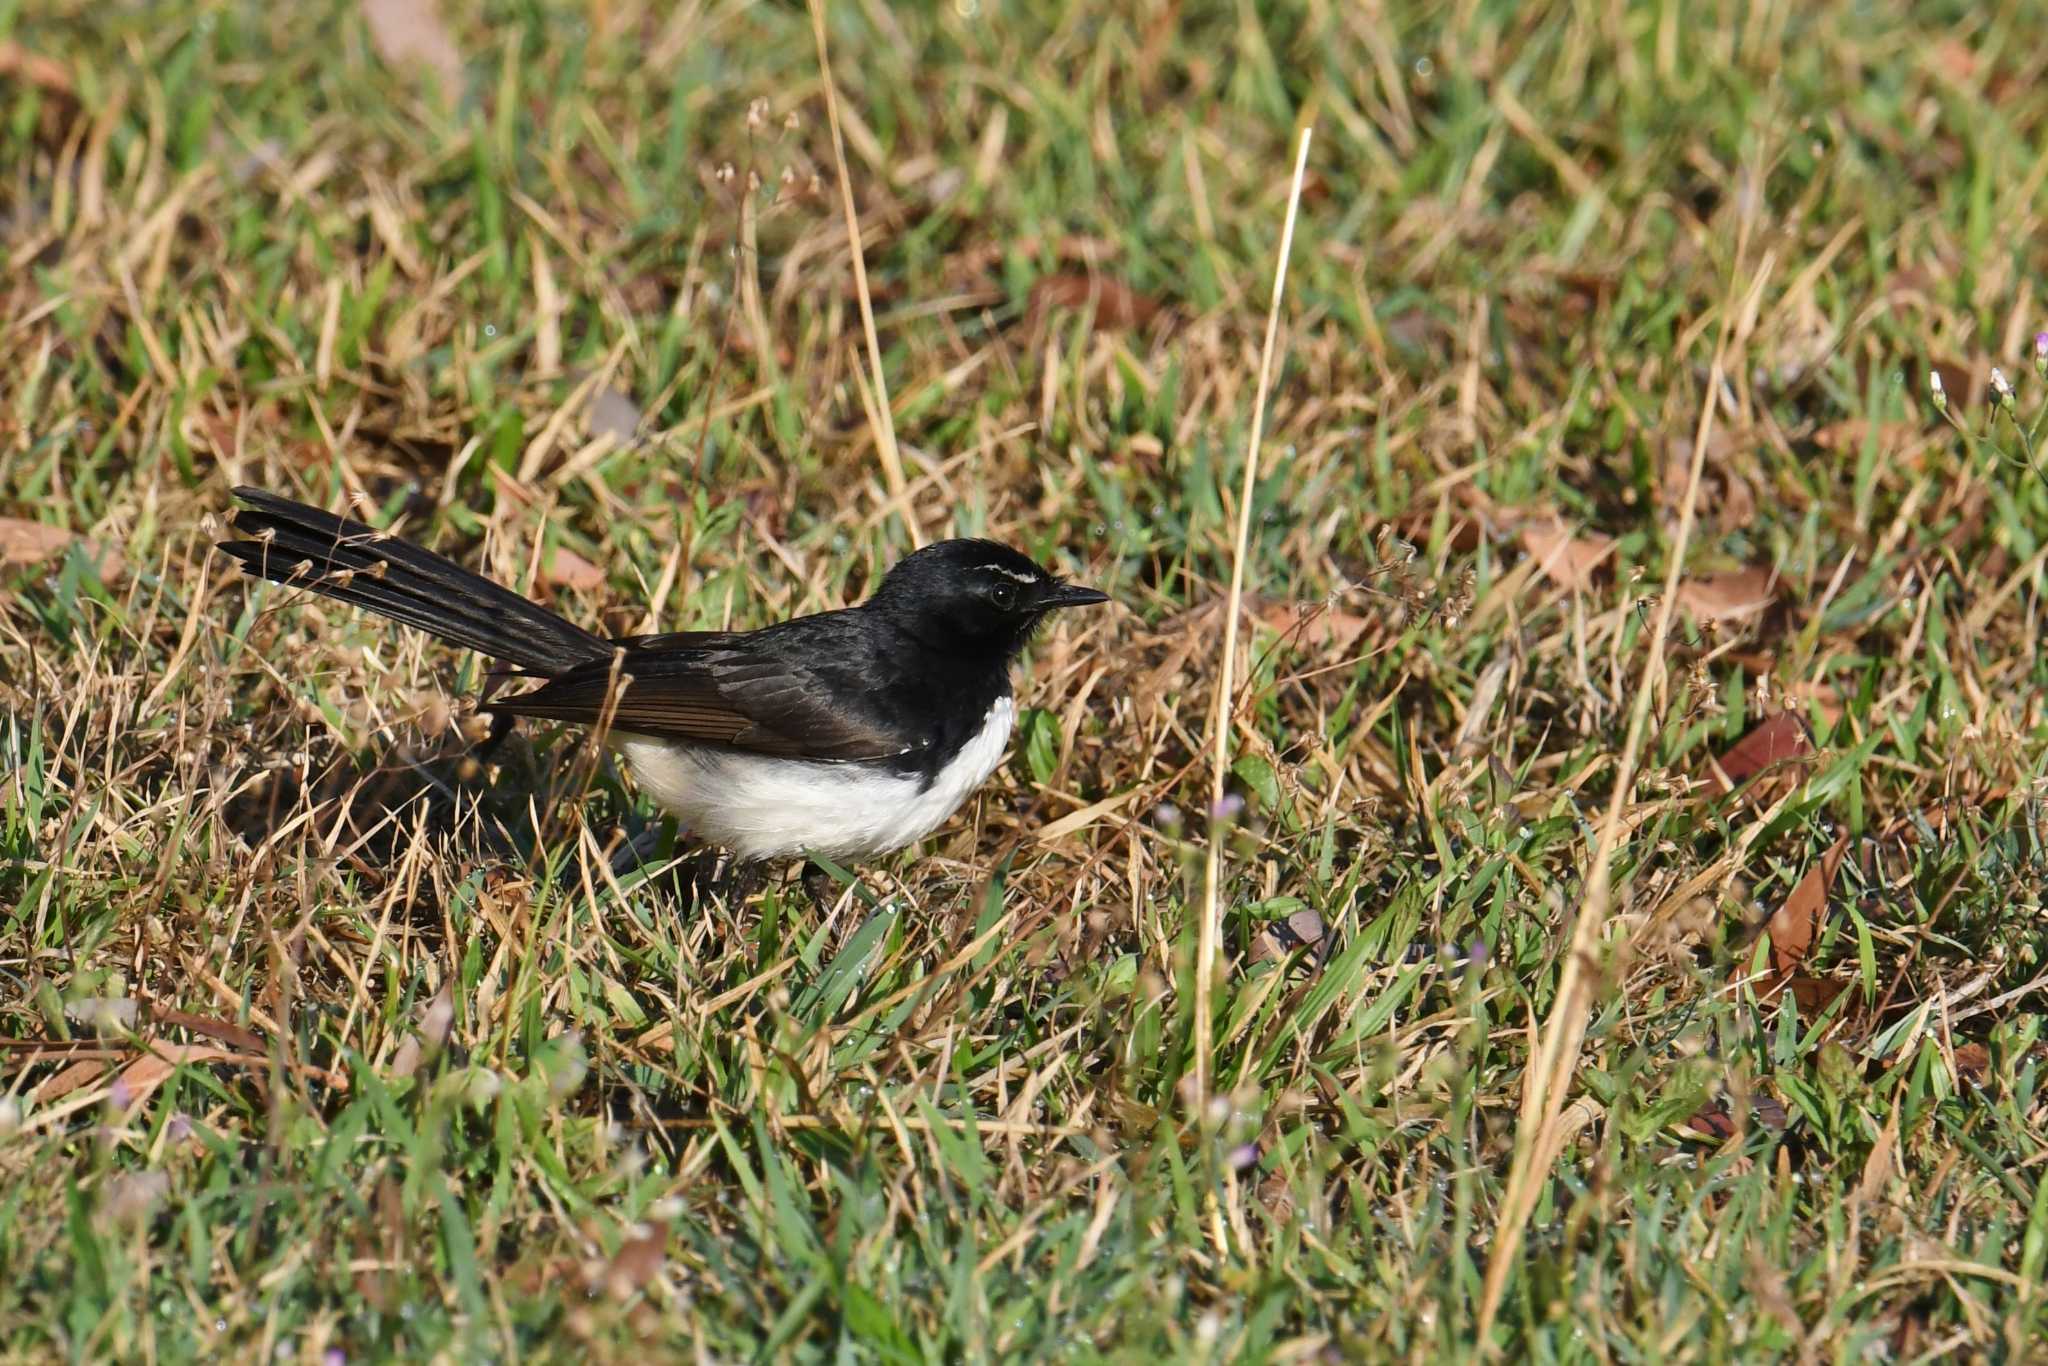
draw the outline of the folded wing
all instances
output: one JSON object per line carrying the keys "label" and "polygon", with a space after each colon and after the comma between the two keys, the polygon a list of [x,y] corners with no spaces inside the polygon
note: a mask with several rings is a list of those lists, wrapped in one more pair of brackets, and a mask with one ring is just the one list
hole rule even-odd
{"label": "folded wing", "polygon": [[570,670],[533,691],[489,702],[490,711],[593,725],[607,720],[611,730],[731,747],[761,754],[831,761],[886,760],[910,752],[900,733],[864,702],[868,690],[848,684],[862,672],[847,643],[827,631],[790,632],[773,628],[752,634],[689,633],[617,642],[615,657]]}

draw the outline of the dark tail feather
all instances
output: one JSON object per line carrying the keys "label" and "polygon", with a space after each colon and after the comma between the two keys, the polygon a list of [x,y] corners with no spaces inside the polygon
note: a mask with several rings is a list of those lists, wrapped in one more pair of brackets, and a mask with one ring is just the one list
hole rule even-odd
{"label": "dark tail feather", "polygon": [[219,548],[241,562],[245,572],[362,607],[527,671],[548,677],[611,654],[612,645],[542,607],[431,552],[357,522],[257,489],[245,487],[233,491],[248,507],[234,513],[233,527],[251,539],[222,542]]}

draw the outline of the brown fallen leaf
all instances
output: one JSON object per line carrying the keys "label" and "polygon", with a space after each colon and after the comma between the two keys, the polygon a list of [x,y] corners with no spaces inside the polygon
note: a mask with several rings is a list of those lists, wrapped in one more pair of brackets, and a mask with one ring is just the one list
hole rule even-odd
{"label": "brown fallen leaf", "polygon": [[76,536],[68,529],[23,519],[0,517],[0,565],[41,563],[63,552]]}
{"label": "brown fallen leaf", "polygon": [[90,1058],[71,1064],[43,1081],[36,1090],[38,1104],[47,1105],[96,1080],[109,1069],[108,1063],[100,1058]]}
{"label": "brown fallen leaf", "polygon": [[945,281],[954,288],[971,288],[1012,256],[1044,260],[1049,249],[1053,261],[1065,265],[1096,268],[1116,258],[1118,250],[1116,244],[1106,239],[1076,235],[1063,236],[1049,243],[1039,236],[1028,235],[1009,242],[989,242],[961,250],[947,258],[942,268]]}
{"label": "brown fallen leaf", "polygon": [[1676,593],[1677,603],[1699,622],[1737,621],[1758,615],[1771,605],[1776,595],[1776,576],[1773,570],[1754,567],[1681,581]]}
{"label": "brown fallen leaf", "polygon": [[1620,275],[1610,272],[1582,271],[1561,271],[1554,278],[1560,288],[1561,306],[1567,317],[1582,318],[1604,306],[1613,298],[1618,288]]}
{"label": "brown fallen leaf", "polygon": [[1727,793],[1767,770],[1809,757],[1815,752],[1805,720],[1793,711],[1783,711],[1770,716],[1749,731],[1717,761],[1710,759],[1708,780],[1719,792]]}
{"label": "brown fallen leaf", "polygon": [[1765,932],[1770,936],[1772,970],[1781,978],[1790,979],[1802,963],[1817,938],[1824,920],[1827,900],[1839,864],[1847,848],[1848,837],[1845,833],[1796,885],[1767,923]]}
{"label": "brown fallen leaf", "polygon": [[1614,553],[1615,541],[1603,533],[1588,531],[1573,534],[1561,518],[1552,516],[1527,522],[1521,529],[1522,545],[1535,560],[1538,571],[1562,586],[1584,591],[1592,586],[1594,572]]}
{"label": "brown fallen leaf", "polygon": [[605,388],[598,391],[591,400],[586,415],[587,424],[592,437],[609,433],[620,446],[632,446],[643,417],[640,407],[630,396],[616,389]]}
{"label": "brown fallen leaf", "polygon": [[131,1112],[176,1071],[177,1063],[155,1053],[147,1053],[135,1059],[122,1069],[118,1081],[128,1089],[128,1107]]}
{"label": "brown fallen leaf", "polygon": [[[59,558],[78,537],[67,529],[24,519],[0,517],[0,566],[41,564]],[[95,561],[101,581],[110,583],[125,574],[125,561],[118,551],[110,547],[96,548],[89,542],[84,542],[87,553]]]}
{"label": "brown fallen leaf", "polygon": [[15,77],[44,90],[65,95],[73,94],[75,87],[68,68],[55,59],[29,50],[13,40],[0,40],[0,77]]}
{"label": "brown fallen leaf", "polygon": [[1366,617],[1317,604],[1279,600],[1261,603],[1257,612],[1259,620],[1268,628],[1301,648],[1341,655],[1348,653],[1371,623]]}
{"label": "brown fallen leaf", "polygon": [[663,1264],[668,1236],[668,1225],[663,1221],[655,1220],[636,1227],[621,1243],[605,1269],[602,1283],[616,1299],[624,1299],[648,1284],[659,1274]]}
{"label": "brown fallen leaf", "polygon": [[1979,1042],[1966,1042],[1955,1046],[1953,1053],[1954,1070],[1958,1080],[1981,1086],[1990,1076],[1990,1057],[1987,1046]]}
{"label": "brown fallen leaf", "polygon": [[1257,1197],[1270,1214],[1283,1223],[1294,1215],[1296,1204],[1292,1184],[1283,1170],[1276,1168],[1259,1180],[1256,1189]]}
{"label": "brown fallen leaf", "polygon": [[145,1224],[169,1191],[170,1181],[167,1173],[160,1170],[122,1172],[110,1179],[102,1189],[100,1212],[108,1220],[117,1225],[137,1227]]}
{"label": "brown fallen leaf", "polygon": [[[1707,1103],[1686,1122],[1688,1127],[1700,1134],[1718,1139],[1726,1139],[1735,1133],[1734,1111],[1730,1100],[1724,1097]],[[1752,1095],[1748,1103],[1751,1124],[1779,1132],[1787,1126],[1788,1116],[1782,1103],[1767,1095]]]}
{"label": "brown fallen leaf", "polygon": [[584,592],[593,592],[603,587],[606,581],[605,571],[569,548],[557,546],[543,567],[541,577],[551,585]]}
{"label": "brown fallen leaf", "polygon": [[1988,367],[1979,365],[1976,361],[1952,358],[1935,358],[1930,360],[1929,370],[1941,380],[1941,387],[1949,404],[1955,409],[1968,410],[1975,406],[1988,377]]}
{"label": "brown fallen leaf", "polygon": [[1815,430],[1812,439],[1820,450],[1832,452],[1856,452],[1874,435],[1879,451],[1897,451],[1913,439],[1919,429],[1904,421],[1873,423],[1866,419],[1857,418],[1832,422]]}
{"label": "brown fallen leaf", "polygon": [[1032,288],[1027,307],[1027,317],[1035,322],[1053,309],[1092,310],[1096,330],[1137,330],[1148,326],[1164,307],[1159,301],[1109,277],[1089,272],[1065,272],[1040,278]]}
{"label": "brown fallen leaf", "polygon": [[449,34],[435,0],[362,0],[362,12],[374,48],[381,59],[393,67],[401,68],[417,64],[431,70],[447,99],[455,100],[463,89],[464,67],[461,55]]}
{"label": "brown fallen leaf", "polygon": [[[1844,713],[1844,702],[1840,687],[1825,681],[1801,680],[1786,684],[1783,695],[1788,702],[1796,704],[1806,713],[1817,716],[1823,725],[1830,728],[1838,725]],[[1766,670],[1751,670],[1760,674]]]}
{"label": "brown fallen leaf", "polygon": [[1958,38],[1949,36],[1936,43],[1925,55],[1929,66],[1958,84],[1966,84],[1974,78],[1978,70],[1978,59],[1969,46]]}
{"label": "brown fallen leaf", "polygon": [[1811,1020],[1832,1005],[1853,984],[1839,979],[1800,975],[1784,980],[1781,989],[1792,996],[1803,1019]]}
{"label": "brown fallen leaf", "polygon": [[262,1037],[249,1029],[229,1021],[185,1011],[143,998],[151,1021],[156,1024],[185,1028],[206,1037],[252,1052],[264,1052],[266,1045]]}
{"label": "brown fallen leaf", "polygon": [[1319,949],[1328,933],[1319,912],[1305,907],[1280,920],[1269,922],[1253,940],[1249,959],[1255,964],[1283,958],[1297,948]]}

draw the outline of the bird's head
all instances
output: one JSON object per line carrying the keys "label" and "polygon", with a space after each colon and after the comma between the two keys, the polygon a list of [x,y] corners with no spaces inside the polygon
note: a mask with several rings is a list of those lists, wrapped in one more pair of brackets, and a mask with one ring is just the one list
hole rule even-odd
{"label": "bird's head", "polygon": [[1102,591],[1067,583],[1025,555],[999,543],[982,539],[951,539],[926,546],[903,559],[889,571],[866,607],[884,614],[930,645],[956,645],[964,653],[987,652],[1013,656],[1021,650],[1050,611],[1109,601]]}

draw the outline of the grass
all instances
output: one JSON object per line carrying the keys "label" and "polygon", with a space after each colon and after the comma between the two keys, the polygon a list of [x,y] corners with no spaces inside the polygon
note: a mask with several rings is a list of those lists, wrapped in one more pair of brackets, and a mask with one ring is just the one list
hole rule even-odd
{"label": "grass", "polygon": [[[0,1345],[9,1359],[510,1357],[1734,1360],[2028,1358],[2048,1346],[2048,1123],[2042,1099],[2045,484],[2023,431],[2045,401],[2032,339],[2048,309],[2048,62],[2024,6],[1457,6],[830,5],[831,59],[904,489],[890,496],[809,16],[800,6],[448,6],[452,58],[387,61],[355,6],[1,4],[0,721]],[[576,737],[536,727],[476,761],[477,662],[356,613],[232,578],[206,545],[239,482],[369,511],[603,630],[752,624],[850,601],[918,535],[995,534],[1115,592],[1120,608],[1061,622],[1032,652],[1012,762],[925,850],[849,873],[829,911],[778,885],[741,904],[691,892],[676,831]],[[1316,123],[1250,517],[1222,845],[1212,1100],[1193,1104],[1195,960],[1210,821],[1208,731],[1264,323],[1298,123]]]}

